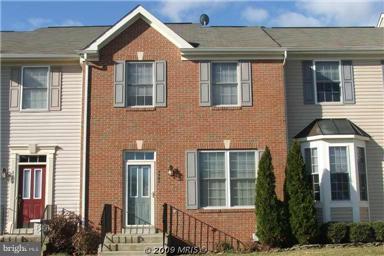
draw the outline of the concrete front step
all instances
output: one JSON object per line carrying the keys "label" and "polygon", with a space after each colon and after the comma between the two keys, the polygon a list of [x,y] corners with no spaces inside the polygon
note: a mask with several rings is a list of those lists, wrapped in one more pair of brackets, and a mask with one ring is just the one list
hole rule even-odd
{"label": "concrete front step", "polygon": [[4,235],[0,236],[0,242],[40,242],[41,238],[40,236],[36,235],[20,235],[10,234],[8,235]]}
{"label": "concrete front step", "polygon": [[149,248],[153,248],[158,247],[163,245],[160,243],[114,243],[112,244],[104,245],[104,248],[107,248],[107,250],[112,251],[140,251],[144,252],[145,249]]}
{"label": "concrete front step", "polygon": [[158,231],[152,226],[132,226],[130,227],[125,227],[123,230],[123,234],[154,234]]}
{"label": "concrete front step", "polygon": [[117,243],[144,243],[142,242],[151,243],[162,243],[162,239],[163,239],[162,233],[157,233],[155,234],[142,235],[138,235],[114,234],[107,234],[104,241],[104,244]]}

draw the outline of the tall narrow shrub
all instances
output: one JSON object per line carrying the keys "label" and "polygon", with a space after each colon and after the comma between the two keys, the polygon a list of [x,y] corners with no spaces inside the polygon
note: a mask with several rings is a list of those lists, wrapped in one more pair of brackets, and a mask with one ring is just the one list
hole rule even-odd
{"label": "tall narrow shrub", "polygon": [[282,246],[286,240],[286,226],[283,222],[283,212],[282,203],[279,201],[275,192],[275,182],[274,169],[272,163],[272,159],[270,151],[268,147],[266,147],[265,151],[260,160],[256,184],[256,224],[257,222],[256,233],[260,241],[265,244],[272,246]]}
{"label": "tall narrow shrub", "polygon": [[316,210],[314,206],[314,200],[309,173],[306,173],[305,166],[301,152],[299,142],[294,142],[290,149],[288,156],[286,174],[286,191],[288,203],[289,215],[289,219],[291,230],[298,243],[303,244],[307,244],[314,241],[318,233],[318,227],[316,214]]}

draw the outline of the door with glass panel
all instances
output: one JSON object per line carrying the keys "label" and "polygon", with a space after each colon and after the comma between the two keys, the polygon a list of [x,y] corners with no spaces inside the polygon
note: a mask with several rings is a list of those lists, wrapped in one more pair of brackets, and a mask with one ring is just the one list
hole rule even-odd
{"label": "door with glass panel", "polygon": [[127,225],[151,225],[151,165],[128,165],[126,179],[126,193],[127,203],[126,220]]}
{"label": "door with glass panel", "polygon": [[22,228],[29,227],[31,220],[41,219],[43,214],[45,203],[45,166],[21,166],[19,169],[18,194],[17,202],[18,210],[18,214],[17,227]]}

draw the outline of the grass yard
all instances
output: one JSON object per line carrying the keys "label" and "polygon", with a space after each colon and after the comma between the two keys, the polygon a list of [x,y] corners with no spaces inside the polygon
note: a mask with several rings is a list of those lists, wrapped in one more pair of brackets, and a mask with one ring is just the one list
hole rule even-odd
{"label": "grass yard", "polygon": [[[343,248],[327,248],[315,249],[301,250],[282,252],[263,253],[241,254],[247,256],[375,256],[384,255],[384,246],[380,246],[378,247],[365,247]],[[219,254],[222,255],[237,255],[229,253],[227,254]],[[212,254],[211,256],[216,254]]]}

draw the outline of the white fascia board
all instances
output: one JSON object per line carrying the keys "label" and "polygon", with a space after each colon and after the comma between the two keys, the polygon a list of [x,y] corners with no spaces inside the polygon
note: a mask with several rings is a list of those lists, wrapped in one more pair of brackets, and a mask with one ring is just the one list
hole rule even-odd
{"label": "white fascia board", "polygon": [[112,27],[103,34],[85,49],[86,52],[91,51],[96,52],[118,35],[125,29],[131,25],[140,18],[142,18],[152,27],[174,44],[179,48],[193,48],[190,44],[154,16],[141,6],[139,6],[118,22]]}
{"label": "white fascia board", "polygon": [[315,136],[310,136],[305,138],[301,138],[297,139],[298,141],[302,142],[309,141],[324,140],[328,140],[345,139],[360,140],[364,141],[368,141],[371,139],[368,137],[357,135],[317,135]]}
{"label": "white fascia board", "polygon": [[3,60],[28,60],[37,59],[42,60],[40,59],[59,60],[76,60],[80,57],[76,54],[19,54],[5,53],[1,54],[0,55],[0,59]]}

